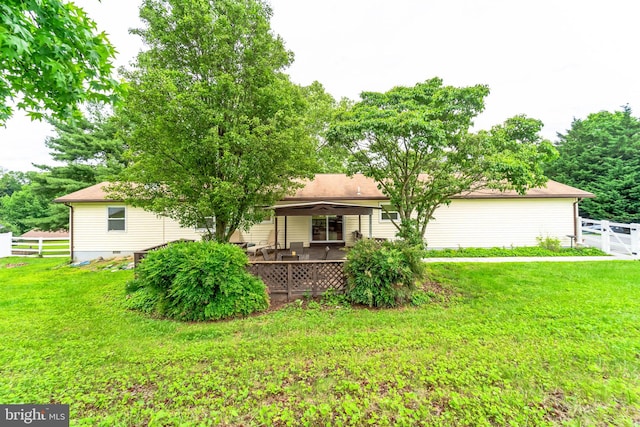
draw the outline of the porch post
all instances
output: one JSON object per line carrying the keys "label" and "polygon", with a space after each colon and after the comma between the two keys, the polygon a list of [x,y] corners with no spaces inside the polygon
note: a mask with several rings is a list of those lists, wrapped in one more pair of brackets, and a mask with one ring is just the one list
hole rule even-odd
{"label": "porch post", "polygon": [[369,216],[369,238],[372,238],[372,213],[370,213]]}
{"label": "porch post", "polygon": [[274,261],[277,261],[278,249],[278,219],[277,215],[274,214],[275,228],[274,248]]}
{"label": "porch post", "polygon": [[284,249],[288,248],[287,247],[287,240],[288,222],[286,214],[284,217],[284,228],[285,226],[284,235]]}

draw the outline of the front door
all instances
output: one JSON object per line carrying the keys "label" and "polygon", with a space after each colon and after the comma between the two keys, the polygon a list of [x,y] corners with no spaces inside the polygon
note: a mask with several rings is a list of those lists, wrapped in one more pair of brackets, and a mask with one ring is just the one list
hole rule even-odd
{"label": "front door", "polygon": [[319,216],[313,216],[312,219],[311,242],[344,242],[344,223],[342,215],[321,215]]}

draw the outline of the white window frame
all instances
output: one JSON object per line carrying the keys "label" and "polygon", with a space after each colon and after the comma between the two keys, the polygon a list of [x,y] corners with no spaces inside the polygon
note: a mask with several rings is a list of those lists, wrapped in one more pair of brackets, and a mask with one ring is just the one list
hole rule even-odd
{"label": "white window frame", "polygon": [[[108,206],[106,211],[107,215],[107,232],[111,232],[122,233],[127,231],[127,206]],[[122,209],[124,213],[124,218],[111,218],[110,209]],[[122,221],[123,225],[123,229],[110,229],[113,220],[118,222]]]}
{"label": "white window frame", "polygon": [[260,224],[273,224],[274,222],[274,215],[272,215],[266,219],[262,220]]}
{"label": "white window frame", "polygon": [[389,210],[387,213],[383,208],[383,206],[387,206],[392,207],[392,205],[388,203],[380,203],[379,206],[380,207],[379,222],[392,222],[392,218],[383,218],[383,215],[387,215],[389,216],[394,215],[393,221],[394,220],[398,222],[400,218],[399,213],[397,210]]}

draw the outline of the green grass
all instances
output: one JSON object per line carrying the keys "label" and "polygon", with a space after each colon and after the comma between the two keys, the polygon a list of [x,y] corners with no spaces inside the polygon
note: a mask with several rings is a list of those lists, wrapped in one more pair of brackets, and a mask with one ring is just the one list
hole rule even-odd
{"label": "green grass", "polygon": [[503,247],[485,248],[467,248],[427,250],[425,256],[430,258],[445,257],[443,258],[458,257],[547,257],[570,256],[606,256],[607,254],[599,249],[591,247],[567,248],[563,247],[558,250],[551,250],[538,246],[533,247],[517,247],[507,248]]}
{"label": "green grass", "polygon": [[[72,425],[134,426],[195,425],[598,425],[633,426],[640,422],[640,263],[629,261],[566,263],[451,264],[429,265],[431,276],[456,294],[447,302],[397,310],[375,310],[293,304],[279,310],[240,320],[199,324],[150,319],[122,308],[123,288],[133,273],[112,268],[98,271],[61,265],[59,259],[0,259],[0,403],[70,403]],[[20,267],[2,268],[6,264],[28,263]]]}

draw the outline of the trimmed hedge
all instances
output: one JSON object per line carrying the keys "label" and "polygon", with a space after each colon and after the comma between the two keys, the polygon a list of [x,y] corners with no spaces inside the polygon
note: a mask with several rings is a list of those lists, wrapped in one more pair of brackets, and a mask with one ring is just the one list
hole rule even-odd
{"label": "trimmed hedge", "polygon": [[269,307],[269,299],[266,287],[260,279],[250,274],[246,269],[248,259],[245,253],[235,245],[219,243],[208,241],[200,242],[183,242],[171,244],[167,247],[150,252],[137,267],[136,278],[127,285],[128,296],[127,307],[147,313],[179,320],[193,321],[214,320],[249,314]]}

